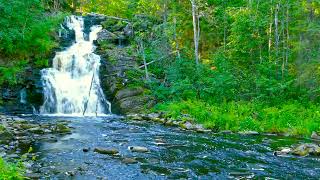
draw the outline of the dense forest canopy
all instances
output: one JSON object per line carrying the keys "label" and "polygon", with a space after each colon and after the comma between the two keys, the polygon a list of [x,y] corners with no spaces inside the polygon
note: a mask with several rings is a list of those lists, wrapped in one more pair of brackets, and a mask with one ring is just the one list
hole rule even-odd
{"label": "dense forest canopy", "polygon": [[[228,129],[231,125],[225,122],[237,119],[237,126],[241,126],[242,120],[245,122],[242,128],[267,129],[271,131],[281,131],[274,122],[269,126],[263,126],[265,120],[276,119],[286,129],[295,126],[301,127],[296,133],[300,133],[306,129],[310,132],[318,129],[319,113],[314,113],[319,100],[320,70],[319,51],[320,21],[320,2],[315,0],[162,0],[14,0],[9,2],[5,0],[0,0],[0,20],[3,25],[0,29],[0,57],[14,65],[10,67],[1,67],[0,72],[4,75],[0,79],[1,83],[12,83],[11,75],[18,72],[17,67],[20,61],[42,61],[46,56],[56,45],[53,34],[61,17],[71,12],[84,14],[92,12],[129,19],[135,30],[134,41],[138,50],[142,48],[147,62],[153,62],[148,67],[148,71],[144,82],[140,82],[150,89],[159,104],[158,108],[178,116],[176,112],[184,112],[193,115],[200,121],[210,122],[208,126],[220,127]],[[302,127],[301,118],[309,122],[311,127]],[[141,65],[143,57],[140,52]]]}

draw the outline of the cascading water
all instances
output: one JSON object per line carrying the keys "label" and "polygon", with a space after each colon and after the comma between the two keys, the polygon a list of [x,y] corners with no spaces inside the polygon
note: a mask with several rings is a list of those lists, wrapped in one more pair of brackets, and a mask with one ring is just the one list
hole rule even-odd
{"label": "cascading water", "polygon": [[100,60],[100,56],[93,53],[96,47],[94,46],[93,41],[97,39],[97,34],[101,31],[102,27],[100,26],[93,26],[89,35],[89,39],[87,42],[84,37],[84,23],[82,17],[75,16],[71,16],[66,19],[68,28],[75,31],[75,43],[70,47],[64,51],[55,53],[56,55],[53,60],[53,66],[54,67],[42,70],[42,81],[44,88],[44,98],[45,100],[43,105],[40,109],[40,114],[53,114],[84,115],[99,115],[109,113],[111,113],[111,104],[106,99],[100,86],[99,74]]}

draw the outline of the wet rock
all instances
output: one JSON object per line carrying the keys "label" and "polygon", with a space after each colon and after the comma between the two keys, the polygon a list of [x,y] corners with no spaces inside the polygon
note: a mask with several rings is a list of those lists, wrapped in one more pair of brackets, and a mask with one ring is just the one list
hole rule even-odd
{"label": "wet rock", "polygon": [[204,128],[203,125],[198,124],[194,126],[196,132],[200,133],[204,133],[211,132],[211,130],[207,129]]}
{"label": "wet rock", "polygon": [[137,152],[144,153],[149,152],[148,148],[139,146],[129,146],[128,149],[133,152]]}
{"label": "wet rock", "polygon": [[67,176],[75,176],[76,173],[73,171],[69,171],[65,173]]}
{"label": "wet rock", "polygon": [[62,133],[62,134],[66,133],[70,133],[71,131],[71,129],[69,127],[62,123],[58,123],[55,128],[54,131],[56,133]]}
{"label": "wet rock", "polygon": [[13,139],[13,134],[8,131],[9,130],[3,129],[1,130],[0,131],[0,142],[3,142],[8,141]]}
{"label": "wet rock", "polygon": [[116,106],[118,106],[121,110],[121,112],[126,114],[131,113],[139,113],[141,112],[146,108],[144,107],[148,108],[152,107],[154,105],[154,101],[152,96],[148,96],[140,95],[138,96],[133,96],[125,98],[122,99],[117,101]]}
{"label": "wet rock", "polygon": [[19,155],[15,154],[12,154],[5,156],[10,159],[18,159],[19,157]]}
{"label": "wet rock", "polygon": [[123,163],[128,164],[134,164],[138,163],[138,161],[132,158],[124,158],[122,161]]}
{"label": "wet rock", "polygon": [[44,134],[44,130],[42,128],[38,127],[35,127],[27,130],[31,132],[31,133],[38,134]]}
{"label": "wet rock", "polygon": [[318,145],[314,144],[302,144],[296,147],[292,150],[292,154],[295,155],[300,156],[315,155],[319,156],[320,154],[320,147]]}
{"label": "wet rock", "polygon": [[284,148],[279,151],[275,151],[274,154],[276,156],[284,156],[289,154],[293,151],[292,150],[291,148]]}
{"label": "wet rock", "polygon": [[315,132],[312,132],[311,138],[315,140],[320,140],[320,136]]}
{"label": "wet rock", "polygon": [[126,98],[139,95],[143,93],[144,92],[143,88],[126,88],[128,89],[123,89],[117,92],[116,97],[115,95],[116,99],[120,100]]}
{"label": "wet rock", "polygon": [[241,131],[243,132],[239,132],[239,134],[244,135],[259,135],[259,132],[253,131]]}
{"label": "wet rock", "polygon": [[118,42],[116,41],[120,38],[117,35],[105,29],[101,30],[98,34],[98,43],[100,43],[104,41],[113,42]]}
{"label": "wet rock", "polygon": [[90,150],[90,148],[83,148],[83,152],[89,152]]}
{"label": "wet rock", "polygon": [[194,126],[191,122],[187,121],[187,122],[180,124],[180,127],[187,130],[193,130],[194,128]]}
{"label": "wet rock", "polygon": [[223,130],[225,131],[220,131],[221,134],[230,134],[234,133],[230,130]]}
{"label": "wet rock", "polygon": [[58,139],[54,136],[49,136],[51,135],[47,136],[46,136],[41,139],[42,141],[50,143],[54,143],[58,142]]}
{"label": "wet rock", "polygon": [[130,114],[126,116],[129,118],[129,119],[138,121],[143,120],[143,117],[141,115],[137,114]]}
{"label": "wet rock", "polygon": [[24,176],[28,179],[36,180],[41,178],[43,176],[41,174],[37,173],[26,173]]}
{"label": "wet rock", "polygon": [[107,149],[109,148],[106,148],[98,147],[94,149],[94,152],[96,152],[100,154],[115,155],[119,153],[119,151],[117,149],[113,148]]}

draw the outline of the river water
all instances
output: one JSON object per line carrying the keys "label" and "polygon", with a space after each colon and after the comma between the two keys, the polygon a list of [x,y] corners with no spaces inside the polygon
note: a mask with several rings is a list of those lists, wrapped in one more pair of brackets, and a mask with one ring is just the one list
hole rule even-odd
{"label": "river water", "polygon": [[[40,121],[56,121],[65,120],[70,121],[70,125],[73,129],[73,133],[69,135],[60,137],[57,142],[38,142],[35,149],[42,154],[36,161],[34,172],[39,172],[44,179],[150,179],[320,179],[320,159],[315,157],[296,157],[292,156],[282,157],[274,156],[272,152],[282,147],[287,147],[300,142],[305,142],[307,140],[273,136],[255,136],[211,134],[202,134],[182,131],[178,128],[168,127],[148,122],[129,121],[115,116],[103,117],[79,118],[40,117]],[[94,147],[113,148],[119,149],[119,156],[98,154],[93,151]],[[128,146],[142,146],[149,149],[150,153],[139,153],[128,150]],[[127,164],[121,161],[125,158],[132,158],[138,160],[137,164]],[[89,152],[83,152],[83,148],[90,148]]]}

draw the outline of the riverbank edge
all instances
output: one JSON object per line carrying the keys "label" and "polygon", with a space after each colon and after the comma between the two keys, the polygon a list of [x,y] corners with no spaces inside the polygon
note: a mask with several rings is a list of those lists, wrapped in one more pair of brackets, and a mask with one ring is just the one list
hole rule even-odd
{"label": "riverbank edge", "polygon": [[319,135],[315,132],[312,133],[311,137],[304,136],[300,135],[295,135],[287,133],[277,133],[265,131],[264,132],[260,132],[252,130],[234,131],[228,130],[224,130],[218,131],[214,129],[210,128],[206,128],[203,124],[198,123],[192,118],[188,115],[185,115],[185,120],[180,119],[176,118],[177,119],[171,118],[167,118],[167,116],[165,113],[161,112],[162,113],[151,113],[129,114],[125,116],[125,117],[130,120],[137,121],[148,121],[160,124],[171,127],[178,127],[182,130],[200,133],[204,133],[225,134],[229,134],[250,135],[275,136],[296,138],[310,140],[320,141],[320,135]]}

